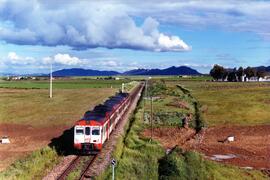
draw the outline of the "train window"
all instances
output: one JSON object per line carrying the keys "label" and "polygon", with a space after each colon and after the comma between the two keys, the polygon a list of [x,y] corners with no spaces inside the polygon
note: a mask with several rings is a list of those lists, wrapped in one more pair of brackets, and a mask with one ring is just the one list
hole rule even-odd
{"label": "train window", "polygon": [[76,134],[79,135],[84,134],[83,129],[76,129]]}
{"label": "train window", "polygon": [[99,128],[93,128],[92,131],[92,135],[99,135],[99,131],[100,133]]}
{"label": "train window", "polygon": [[90,127],[86,127],[85,129],[85,133],[86,135],[90,135]]}

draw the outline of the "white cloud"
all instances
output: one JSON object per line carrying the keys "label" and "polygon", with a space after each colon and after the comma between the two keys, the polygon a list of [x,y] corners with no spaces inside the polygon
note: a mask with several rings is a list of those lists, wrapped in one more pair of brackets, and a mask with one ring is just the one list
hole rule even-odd
{"label": "white cloud", "polygon": [[22,65],[32,64],[36,62],[35,58],[31,57],[23,57],[18,55],[14,52],[9,52],[5,61],[7,63]]}
{"label": "white cloud", "polygon": [[84,60],[77,57],[73,56],[69,54],[64,54],[58,53],[52,56],[49,56],[42,58],[42,63],[44,64],[48,64],[53,63],[57,65],[61,65],[74,66],[78,66],[83,65],[85,64]]}
{"label": "white cloud", "polygon": [[165,35],[161,33],[159,36],[158,40],[158,44],[160,48],[158,51],[186,51],[191,50],[191,46],[190,48],[184,41],[180,39],[176,36],[172,36],[170,37]]}
{"label": "white cloud", "polygon": [[[158,28],[159,24],[157,20],[149,17],[145,19],[142,26],[137,25],[133,19],[129,14],[129,5],[119,2],[109,1],[105,3],[100,2],[82,1],[72,1],[65,3],[55,3],[55,1],[49,1],[45,2],[37,0],[29,0],[27,3],[14,0],[2,1],[0,9],[0,22],[10,22],[10,26],[4,26],[0,28],[0,38],[4,41],[15,44],[25,44],[36,45],[36,44],[49,46],[66,45],[78,49],[83,49],[100,47],[111,48],[123,48],[140,50],[159,51],[182,51],[189,50],[188,45],[183,42],[179,37],[170,36],[159,32]],[[166,44],[160,42],[160,37],[166,37]]]}
{"label": "white cloud", "polygon": [[54,58],[54,62],[59,64],[68,65],[78,65],[82,63],[82,62],[83,61],[78,58],[74,56],[70,56],[69,54],[61,54],[59,53],[55,55]]}
{"label": "white cloud", "polygon": [[108,60],[110,61],[103,61],[101,64],[104,66],[112,67],[116,67],[120,65],[119,63],[113,60]]}

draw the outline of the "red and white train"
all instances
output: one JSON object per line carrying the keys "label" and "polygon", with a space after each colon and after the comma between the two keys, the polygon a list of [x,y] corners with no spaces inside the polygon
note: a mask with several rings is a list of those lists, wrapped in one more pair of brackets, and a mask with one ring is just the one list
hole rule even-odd
{"label": "red and white train", "polygon": [[104,143],[109,138],[111,133],[124,115],[128,109],[134,97],[143,88],[141,86],[135,90],[130,94],[126,93],[117,93],[115,96],[111,97],[102,104],[98,105],[91,111],[87,111],[82,119],[77,121],[74,127],[74,148],[83,152],[92,152],[101,150]]}

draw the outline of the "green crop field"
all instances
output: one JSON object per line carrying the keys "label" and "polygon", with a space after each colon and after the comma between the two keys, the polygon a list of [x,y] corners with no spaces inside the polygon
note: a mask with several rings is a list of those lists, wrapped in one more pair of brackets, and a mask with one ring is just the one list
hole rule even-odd
{"label": "green crop field", "polygon": [[74,121],[78,119],[82,116],[84,112],[91,108],[95,105],[101,102],[114,93],[116,89],[107,88],[103,89],[90,88],[88,89],[56,89],[53,94],[53,98],[51,99],[47,96],[49,95],[48,90],[42,89],[0,89],[0,123],[6,123],[27,124],[37,126],[41,126],[57,125],[61,124],[66,125],[71,125]]}
{"label": "green crop field", "polygon": [[173,85],[179,83],[192,91],[190,92],[196,97],[198,101],[202,104],[203,116],[209,126],[220,125],[249,125],[270,124],[270,93],[270,83],[262,83],[260,82],[246,83],[210,82],[196,81],[179,81],[175,82],[171,81],[167,83]]}
{"label": "green crop field", "polygon": [[[69,79],[67,80],[54,80],[53,83],[53,88],[58,89],[71,89],[92,88],[120,88],[122,84],[123,83],[127,83],[131,81],[127,80],[107,80],[87,79]],[[49,87],[49,80],[45,81],[45,80],[36,81],[38,80],[22,80],[20,81],[1,81],[0,84],[0,88],[10,88],[31,89],[48,89]]]}
{"label": "green crop field", "polygon": [[[128,83],[128,80],[107,80],[85,79],[87,80],[79,79],[70,79],[68,80],[56,80],[53,84],[53,98],[49,99],[49,83],[45,81],[1,81],[0,84],[0,123],[27,124],[36,126],[65,125],[71,125],[75,120],[80,119],[83,113],[104,100],[108,97],[112,95],[121,88],[122,83]],[[127,90],[133,85],[130,83],[126,85]]]}

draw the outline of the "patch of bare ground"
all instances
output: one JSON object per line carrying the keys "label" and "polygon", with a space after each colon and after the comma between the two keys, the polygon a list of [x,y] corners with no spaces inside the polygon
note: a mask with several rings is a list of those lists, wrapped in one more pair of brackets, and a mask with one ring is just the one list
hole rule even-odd
{"label": "patch of bare ground", "polygon": [[[153,139],[157,140],[167,149],[171,149],[177,145],[185,149],[187,144],[189,148],[189,144],[186,143],[189,141],[195,136],[196,132],[194,129],[188,128],[169,127],[163,127],[159,128],[153,128],[153,136],[152,134]],[[145,129],[144,133],[143,131],[143,136],[150,137],[151,137],[151,129]]]}
{"label": "patch of bare ground", "polygon": [[[225,163],[233,164],[242,167],[252,167],[258,169],[263,168],[270,169],[270,125],[261,125],[259,126],[247,126],[243,127],[241,126],[225,127],[223,126],[219,127],[215,127],[207,129],[204,138],[202,142],[196,149],[201,152],[210,157],[217,154],[232,154],[236,156],[235,158],[221,160]],[[228,143],[222,143],[221,141],[225,139],[229,134],[235,136],[235,141]]]}
{"label": "patch of bare ground", "polygon": [[[154,128],[153,133],[153,138],[161,143],[166,149],[170,149],[177,145],[187,150],[195,150],[200,152],[206,155],[209,159],[215,155],[234,155],[234,158],[223,159],[219,162],[236,165],[242,167],[251,167],[257,169],[270,169],[270,125],[261,125],[259,126],[239,126],[227,127],[223,126],[217,127],[213,127],[206,129],[204,133],[199,134],[195,134],[195,131],[191,129],[179,128],[171,127],[173,128]],[[235,142],[221,142],[231,135],[235,137]],[[144,136],[151,137],[151,129],[146,129],[143,134]]]}
{"label": "patch of bare ground", "polygon": [[35,150],[37,150],[43,147],[47,146],[52,138],[60,135],[64,129],[68,127],[64,126],[42,127],[42,128],[33,127],[29,125],[6,124],[0,124],[0,136],[8,135],[9,139],[12,142],[9,144],[0,144],[0,171],[4,170],[7,167],[13,162],[17,159],[22,157],[30,153]]}
{"label": "patch of bare ground", "polygon": [[189,110],[190,109],[188,103],[183,101],[179,101],[179,100],[175,98],[173,101],[173,102],[167,104],[167,106],[171,106],[176,107],[183,109]]}

